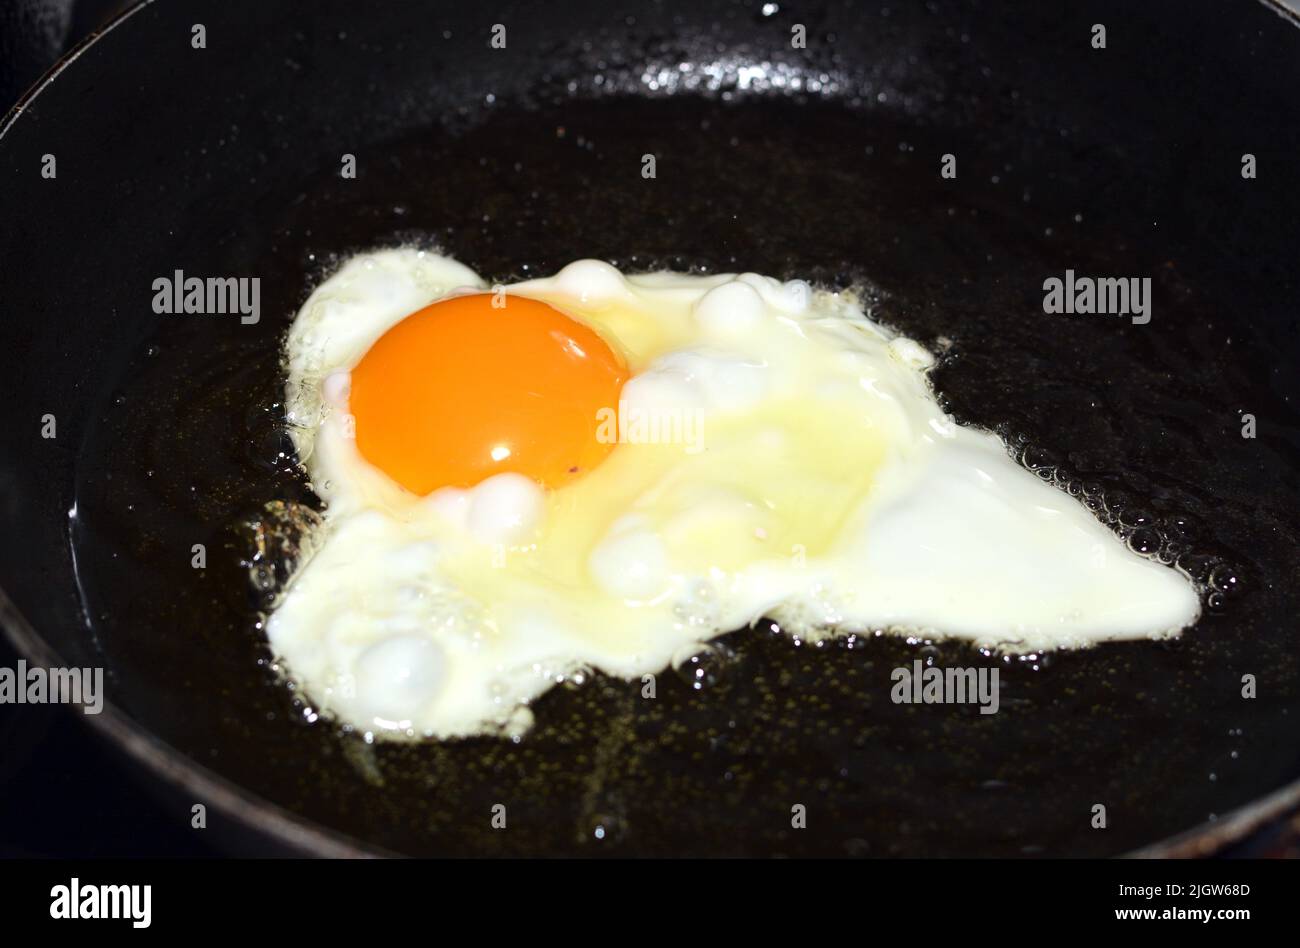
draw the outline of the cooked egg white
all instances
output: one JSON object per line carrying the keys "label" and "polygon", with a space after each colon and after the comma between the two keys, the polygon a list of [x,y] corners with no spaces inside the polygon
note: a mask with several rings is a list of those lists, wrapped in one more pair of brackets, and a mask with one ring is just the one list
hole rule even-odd
{"label": "cooked egg white", "polygon": [[411,494],[360,455],[349,409],[349,374],[376,340],[409,314],[440,298],[486,290],[480,277],[450,259],[412,248],[358,255],[320,285],[302,307],[285,342],[290,420],[299,456],[327,507],[323,533],[266,624],[270,642],[291,675],[316,705],[366,732],[445,737],[527,729],[526,703],[577,669],[592,668],[627,678],[660,672],[681,651],[769,615],[801,637],[880,629],[968,639],[1000,650],[1033,651],[1172,633],[1196,619],[1199,597],[1181,574],[1133,554],[1080,503],[1018,466],[997,436],[956,425],[936,404],[925,375],[933,360],[922,347],[869,321],[854,298],[751,274],[700,276],[660,273],[628,276],[599,261],[578,261],[551,277],[507,286],[506,295],[542,300],[593,330],[623,356],[631,373],[601,432],[618,443],[601,464],[551,491],[520,473],[499,473],[475,485]]}

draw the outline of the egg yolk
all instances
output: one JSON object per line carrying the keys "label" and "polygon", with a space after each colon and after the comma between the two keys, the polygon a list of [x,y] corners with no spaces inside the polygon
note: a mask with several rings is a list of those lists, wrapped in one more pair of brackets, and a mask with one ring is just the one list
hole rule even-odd
{"label": "egg yolk", "polygon": [[544,302],[514,295],[497,298],[485,293],[440,300],[406,317],[376,341],[352,372],[349,408],[355,420],[356,445],[362,456],[408,490],[423,495],[445,486],[469,487],[496,473],[518,472],[549,488],[559,487],[598,465],[615,446],[598,437],[605,412],[617,412],[619,393],[628,373],[624,360],[594,331]]}

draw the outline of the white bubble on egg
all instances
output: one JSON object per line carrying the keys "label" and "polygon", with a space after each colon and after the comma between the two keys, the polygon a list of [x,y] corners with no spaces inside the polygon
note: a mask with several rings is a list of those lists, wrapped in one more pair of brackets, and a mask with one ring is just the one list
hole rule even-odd
{"label": "white bubble on egg", "polygon": [[553,291],[558,294],[571,297],[581,303],[602,304],[625,298],[628,294],[628,287],[622,274],[610,264],[595,260],[582,260],[567,265],[553,279]]}
{"label": "white bubble on egg", "polygon": [[396,727],[407,727],[436,699],[446,675],[446,662],[440,647],[426,636],[417,634],[394,635],[367,647],[357,659],[353,685],[361,713]]}
{"label": "white bubble on egg", "polygon": [[544,512],[544,492],[538,484],[523,475],[504,473],[486,479],[472,490],[465,523],[466,528],[472,536],[484,543],[511,543],[525,538],[536,527]]}
{"label": "white bubble on egg", "polygon": [[701,324],[709,329],[730,335],[743,333],[754,330],[765,317],[765,305],[761,294],[747,283],[736,281],[719,285],[707,291],[694,308],[695,317]]}
{"label": "white bubble on egg", "polygon": [[322,384],[322,392],[324,400],[328,405],[334,408],[345,410],[347,406],[351,382],[351,373],[336,371],[327,375]]}
{"label": "white bubble on egg", "polygon": [[587,566],[602,590],[612,596],[631,601],[652,600],[666,591],[670,577],[668,556],[662,541],[647,518],[629,514],[615,522],[591,553]]}

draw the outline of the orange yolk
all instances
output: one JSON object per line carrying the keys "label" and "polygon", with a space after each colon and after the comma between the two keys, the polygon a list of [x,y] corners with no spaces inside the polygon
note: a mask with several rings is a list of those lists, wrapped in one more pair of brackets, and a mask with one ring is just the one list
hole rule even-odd
{"label": "orange yolk", "polygon": [[614,446],[597,437],[604,409],[616,412],[620,390],[628,374],[624,361],[592,330],[545,303],[520,296],[506,296],[498,309],[486,293],[441,300],[405,318],[376,341],[351,374],[350,410],[355,419],[356,444],[363,457],[407,489],[421,496],[444,486],[467,487],[497,473],[516,471],[549,488],[559,487],[599,464]]}

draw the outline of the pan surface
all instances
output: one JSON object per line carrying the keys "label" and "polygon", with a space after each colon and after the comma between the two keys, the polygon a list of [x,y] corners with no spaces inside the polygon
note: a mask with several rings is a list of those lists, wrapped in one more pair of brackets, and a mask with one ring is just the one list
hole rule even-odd
{"label": "pan surface", "polygon": [[[1297,146],[1300,31],[1261,4],[1029,4],[1016,12],[957,2],[872,8],[832,4],[550,5],[393,5],[363,13],[350,3],[156,4],[129,15],[23,106],[1,135],[0,353],[11,389],[0,434],[0,575],[22,643],[71,664],[104,665],[114,708],[105,726],[197,787],[306,848],[436,854],[1100,855],[1127,852],[1187,831],[1205,839],[1220,818],[1300,777],[1296,365]],[[522,739],[374,745],[310,716],[272,671],[247,566],[268,502],[315,503],[279,424],[282,334],[307,292],[349,252],[400,243],[440,248],[496,282],[549,272],[578,257],[603,257],[626,269],[745,270],[869,288],[876,317],[946,355],[933,381],[958,419],[1000,431],[1033,468],[1082,494],[1136,546],[1179,563],[1205,585],[1206,615],[1177,641],[1124,643],[1042,656],[991,656],[955,643],[866,635],[816,648],[759,627],[727,635],[643,701],[638,685],[598,676],[535,702],[536,728]],[[1152,322],[1044,315],[1042,281],[1065,272],[1153,278]],[[156,316],[151,282],[177,271],[261,278],[261,320]],[[892,704],[890,672],[914,661],[1001,668],[1001,710]],[[508,806],[509,831],[492,830],[495,804]],[[1091,47],[1091,24],[1107,25],[1107,49]],[[326,830],[282,821],[262,800]],[[357,179],[339,177],[342,155],[356,155]],[[958,178],[939,176],[942,155],[957,156]],[[507,26],[506,49],[488,46],[494,24]],[[791,829],[793,805],[808,808],[807,829]],[[1107,806],[1109,829],[1092,828],[1094,805]],[[656,155],[657,178],[640,176],[642,155]],[[196,543],[209,550],[206,570],[190,567]],[[57,156],[57,178],[40,178],[44,155]],[[1242,178],[1243,154],[1257,157],[1258,178]],[[45,414],[57,418],[57,439],[40,437]],[[1242,412],[1255,416],[1258,436],[1244,439]],[[206,48],[192,47],[193,24],[205,25]],[[190,761],[230,782],[209,784]]]}

